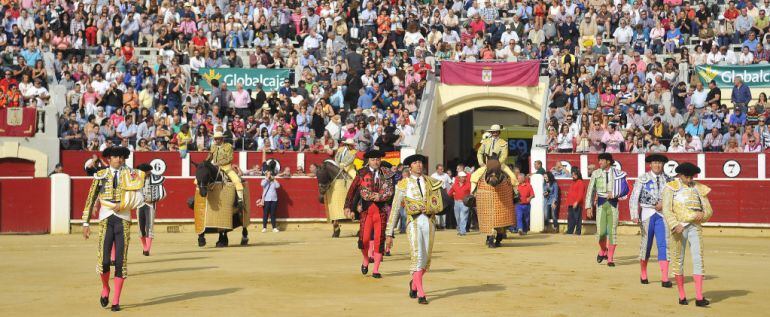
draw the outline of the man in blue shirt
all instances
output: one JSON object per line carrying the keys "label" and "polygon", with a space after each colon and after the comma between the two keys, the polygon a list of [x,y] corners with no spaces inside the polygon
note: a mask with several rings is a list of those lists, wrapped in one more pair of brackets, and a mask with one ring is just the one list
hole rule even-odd
{"label": "man in blue shirt", "polygon": [[757,49],[757,45],[759,44],[759,40],[756,37],[755,33],[753,31],[751,32],[750,32],[747,39],[743,42],[742,46],[748,47],[749,49],[752,53],[756,53]]}
{"label": "man in blue shirt", "polygon": [[743,113],[747,113],[747,104],[751,101],[752,97],[750,89],[747,85],[745,85],[741,77],[737,75],[734,79],[735,84],[732,91],[731,97],[731,101],[735,107],[740,107]]}
{"label": "man in blue shirt", "polygon": [[359,90],[360,97],[359,97],[357,102],[357,106],[364,110],[369,109],[371,108],[373,104],[373,100],[371,96],[372,95],[367,94],[365,90],[363,88]]}

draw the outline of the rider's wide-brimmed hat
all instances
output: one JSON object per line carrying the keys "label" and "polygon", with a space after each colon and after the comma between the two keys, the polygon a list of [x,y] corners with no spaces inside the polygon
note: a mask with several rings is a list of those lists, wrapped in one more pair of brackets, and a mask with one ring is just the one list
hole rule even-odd
{"label": "rider's wide-brimmed hat", "polygon": [[486,132],[500,132],[502,129],[501,125],[495,124],[491,126],[490,129],[487,129]]}
{"label": "rider's wide-brimmed hat", "polygon": [[222,132],[220,131],[215,131],[213,135],[213,138],[223,138],[224,136]]}

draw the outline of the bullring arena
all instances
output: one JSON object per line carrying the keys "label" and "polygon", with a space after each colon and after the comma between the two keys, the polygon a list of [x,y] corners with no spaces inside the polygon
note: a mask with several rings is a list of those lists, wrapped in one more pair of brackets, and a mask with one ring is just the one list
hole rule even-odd
{"label": "bullring arena", "polygon": [[[198,248],[191,233],[158,234],[152,256],[142,257],[140,244],[134,240],[129,253],[130,271],[121,314],[131,315],[208,316],[215,314],[229,316],[342,316],[416,314],[427,316],[511,316],[524,314],[535,316],[656,316],[674,314],[684,316],[763,316],[770,307],[765,295],[770,291],[770,276],[765,273],[770,254],[767,238],[730,237],[719,234],[707,237],[707,296],[712,302],[711,308],[681,307],[675,302],[675,290],[659,287],[657,273],[651,269],[651,285],[638,284],[637,235],[621,235],[617,267],[611,268],[595,263],[594,236],[532,235],[505,240],[503,248],[492,250],[482,246],[483,239],[477,233],[458,238],[451,230],[437,233],[431,279],[426,282],[431,305],[419,306],[406,296],[409,255],[403,234],[397,236],[391,258],[387,256],[382,266],[383,279],[376,280],[357,272],[358,255],[350,225],[343,225],[343,239],[330,239],[325,229],[290,230],[279,233],[252,233],[250,246],[223,248]],[[61,236],[0,236],[0,310],[4,316],[96,316],[109,313],[98,306],[96,295],[99,289],[93,271],[95,260],[93,239],[85,241],[77,234]]]}

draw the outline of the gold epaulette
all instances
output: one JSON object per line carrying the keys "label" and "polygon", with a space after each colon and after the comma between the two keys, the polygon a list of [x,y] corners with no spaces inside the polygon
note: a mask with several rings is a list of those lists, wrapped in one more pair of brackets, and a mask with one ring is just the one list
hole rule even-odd
{"label": "gold epaulette", "polygon": [[676,191],[680,190],[682,185],[680,181],[677,179],[673,180],[673,181],[666,183],[666,187],[674,191]]}
{"label": "gold epaulette", "polygon": [[695,187],[700,195],[704,197],[708,195],[710,193],[711,189],[711,188],[701,183],[696,182]]}
{"label": "gold epaulette", "polygon": [[93,175],[95,179],[102,179],[106,178],[109,174],[109,168],[104,168],[98,171]]}
{"label": "gold epaulette", "polygon": [[401,179],[396,186],[397,189],[401,191],[406,191],[408,184],[408,178],[403,178],[405,179]]}

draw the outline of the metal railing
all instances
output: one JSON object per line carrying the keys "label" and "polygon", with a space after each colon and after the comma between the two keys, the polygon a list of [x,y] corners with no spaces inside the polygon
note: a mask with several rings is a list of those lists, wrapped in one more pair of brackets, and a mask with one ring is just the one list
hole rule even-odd
{"label": "metal railing", "polygon": [[432,109],[436,95],[437,81],[436,75],[433,73],[429,73],[426,79],[427,81],[426,85],[424,89],[420,103],[417,120],[417,129],[411,139],[406,141],[406,145],[413,147],[416,149],[422,149],[425,145],[427,138],[427,134],[429,130],[430,122],[433,118],[433,113]]}

